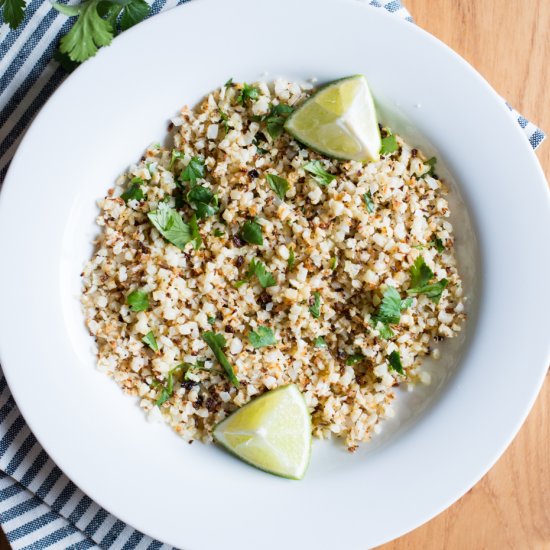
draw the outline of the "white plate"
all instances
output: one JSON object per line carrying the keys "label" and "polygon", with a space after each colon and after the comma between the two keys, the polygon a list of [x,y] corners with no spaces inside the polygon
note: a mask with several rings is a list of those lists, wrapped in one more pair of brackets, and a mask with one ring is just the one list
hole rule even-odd
{"label": "white plate", "polygon": [[[0,201],[0,287],[3,295],[0,322],[1,362],[17,403],[39,441],[67,475],[103,507],[149,535],[185,549],[366,548],[399,536],[437,514],[470,488],[498,458],[518,430],[539,390],[549,359],[548,330],[550,253],[550,207],[545,180],[530,146],[499,97],[472,68],[448,48],[418,28],[379,10],[351,0],[199,0],[154,18],[123,34],[67,80],[39,114],[20,146],[7,177]],[[408,118],[396,126],[418,144],[422,135],[437,146],[438,155],[457,179],[477,231],[479,255],[460,196],[454,194],[458,252],[470,295],[469,341],[446,351],[447,367],[459,366],[426,395],[403,401],[398,421],[386,425],[389,436],[351,456],[332,444],[316,443],[310,471],[302,482],[285,481],[248,467],[211,446],[185,444],[165,426],[148,424],[138,407],[94,367],[91,341],[84,329],[78,305],[79,274],[94,235],[95,201],[150,142],[164,136],[167,120],[185,103],[194,104],[200,96],[232,77],[241,80],[256,80],[263,71],[302,79],[315,76],[321,81],[356,73],[367,74],[376,98]]]}

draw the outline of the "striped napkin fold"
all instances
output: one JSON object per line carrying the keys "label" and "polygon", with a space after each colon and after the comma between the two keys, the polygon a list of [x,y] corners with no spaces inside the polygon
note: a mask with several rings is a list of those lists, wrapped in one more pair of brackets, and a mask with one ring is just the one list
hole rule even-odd
{"label": "striped napkin fold", "polygon": [[[53,462],[39,444],[22,418],[0,369],[0,524],[14,550],[53,548],[85,549],[90,548],[125,550],[138,549],[166,549],[170,547],[145,535],[119,520],[94,502],[74,485]],[[5,24],[0,27],[0,181],[1,186],[10,162],[25,131],[38,111],[67,75],[52,57],[61,36],[68,32],[72,22],[51,7],[47,0],[29,0],[24,21],[16,30],[11,30]],[[523,130],[534,150],[546,139],[544,133],[507,104],[511,114]],[[413,23],[412,18],[400,1],[362,0],[372,6],[384,9],[398,17]],[[172,8],[188,0],[153,0],[151,16]],[[68,0],[67,4],[75,4],[80,0]]]}

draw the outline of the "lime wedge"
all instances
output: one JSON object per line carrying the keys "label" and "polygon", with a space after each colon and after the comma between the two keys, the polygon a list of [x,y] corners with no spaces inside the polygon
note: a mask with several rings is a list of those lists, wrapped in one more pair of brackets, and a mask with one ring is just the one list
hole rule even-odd
{"label": "lime wedge", "polygon": [[215,427],[214,434],[215,440],[243,460],[254,466],[279,476],[295,479],[301,479],[306,471],[309,461],[311,442],[311,418],[303,396],[296,385],[287,385],[268,392],[257,398],[236,411]]}
{"label": "lime wedge", "polygon": [[381,143],[379,128],[374,104],[366,78],[362,74],[337,80],[328,84],[322,88],[299,107],[286,121],[285,128],[292,136],[307,146],[327,156],[348,160],[365,161],[378,160]]}

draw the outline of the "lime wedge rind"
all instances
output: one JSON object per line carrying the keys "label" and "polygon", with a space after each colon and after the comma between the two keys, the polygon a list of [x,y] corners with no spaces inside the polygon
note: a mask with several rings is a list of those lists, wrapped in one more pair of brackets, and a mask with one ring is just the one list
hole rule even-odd
{"label": "lime wedge rind", "polygon": [[309,465],[311,450],[311,417],[303,396],[296,385],[291,384],[267,392],[236,411],[217,426],[214,431],[214,439],[227,450],[242,460],[266,472],[291,479],[301,479]]}
{"label": "lime wedge rind", "polygon": [[375,106],[366,78],[362,75],[355,75],[328,83],[309,98],[286,120],[285,129],[298,141],[323,155],[344,160],[367,161],[375,161],[379,159],[381,140]]}

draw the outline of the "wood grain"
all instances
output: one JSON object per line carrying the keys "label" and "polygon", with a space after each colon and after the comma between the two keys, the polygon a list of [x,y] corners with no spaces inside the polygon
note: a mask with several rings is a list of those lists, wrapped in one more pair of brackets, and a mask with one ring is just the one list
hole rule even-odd
{"label": "wood grain", "polygon": [[[534,407],[516,439],[493,468],[476,486],[454,505],[428,523],[401,538],[382,546],[378,550],[539,550],[550,549],[550,382],[548,378]],[[515,108],[550,133],[550,0],[404,0],[405,4],[418,24],[445,42],[472,64]],[[550,145],[546,141],[537,153],[548,180],[550,173]]]}
{"label": "wood grain", "polygon": [[[547,380],[531,414],[516,439],[494,467],[472,490],[445,512],[411,533],[379,548],[383,550],[539,550],[550,549],[550,380]],[[499,93],[526,116],[550,133],[550,0],[403,0],[417,23],[452,47],[480,71]],[[548,178],[550,174],[550,145],[546,142],[537,153]],[[8,543],[0,537],[0,550],[10,549]]]}

